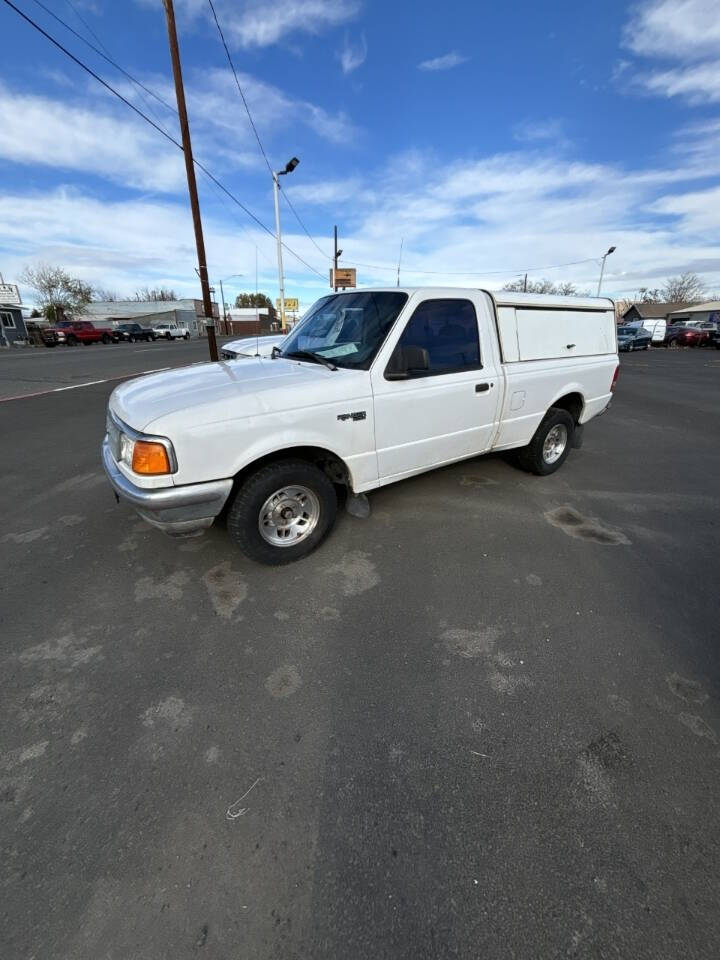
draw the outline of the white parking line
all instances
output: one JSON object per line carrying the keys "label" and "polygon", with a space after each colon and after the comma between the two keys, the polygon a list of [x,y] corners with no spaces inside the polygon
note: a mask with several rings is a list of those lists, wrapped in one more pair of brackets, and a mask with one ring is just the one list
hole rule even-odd
{"label": "white parking line", "polygon": [[156,372],[160,372],[172,369],[171,367],[155,368],[154,369],[135,372],[98,380],[65,386],[32,393],[0,398],[0,402],[5,402],[13,400],[24,399],[45,395],[55,392],[60,392],[104,383],[122,379],[128,379],[136,376],[140,376]]}

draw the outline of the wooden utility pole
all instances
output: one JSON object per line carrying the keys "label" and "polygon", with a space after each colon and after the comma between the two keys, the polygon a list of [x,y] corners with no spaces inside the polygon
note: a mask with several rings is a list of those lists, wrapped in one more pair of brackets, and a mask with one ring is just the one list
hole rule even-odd
{"label": "wooden utility pole", "polygon": [[338,247],[337,224],[334,227],[334,262],[333,279],[334,291],[337,292],[338,288],[336,280],[337,271],[338,267]]}
{"label": "wooden utility pole", "polygon": [[170,50],[181,131],[182,141],[196,244],[204,313],[211,361],[218,361],[218,355],[215,328],[209,284],[200,210],[183,82],[176,27],[173,0],[163,0],[166,15]]}

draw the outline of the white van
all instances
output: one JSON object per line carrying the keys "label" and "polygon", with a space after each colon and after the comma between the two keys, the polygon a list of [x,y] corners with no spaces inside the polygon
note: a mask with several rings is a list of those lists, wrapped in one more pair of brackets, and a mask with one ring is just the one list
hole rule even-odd
{"label": "white van", "polygon": [[336,485],[345,485],[351,494],[360,494],[440,466],[495,450],[517,449],[520,466],[540,476],[553,473],[579,443],[583,425],[608,408],[619,371],[614,306],[608,299],[558,297],[452,288],[384,288],[332,294],[322,298],[269,356],[242,356],[222,362],[193,365],[128,381],[117,387],[110,397],[102,461],[113,489],[152,524],[170,533],[192,533],[209,526],[225,510],[230,535],[250,557],[273,565],[301,558],[317,546],[331,529],[337,508]]}
{"label": "white van", "polygon": [[651,334],[651,342],[654,344],[660,344],[664,343],[667,327],[667,321],[664,319],[651,318],[647,319],[632,321],[624,326],[629,327],[641,327],[646,330]]}

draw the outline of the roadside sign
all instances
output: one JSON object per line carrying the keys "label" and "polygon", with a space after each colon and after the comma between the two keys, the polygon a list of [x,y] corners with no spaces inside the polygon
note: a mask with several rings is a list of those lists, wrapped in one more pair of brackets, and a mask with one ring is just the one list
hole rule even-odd
{"label": "roadside sign", "polygon": [[[288,312],[295,313],[299,311],[299,300],[296,298],[287,298],[287,296],[284,300],[286,314]],[[275,300],[277,310],[280,311],[281,306],[281,302],[279,298]]]}
{"label": "roadside sign", "polygon": [[[356,268],[339,268],[334,271],[331,267],[330,272],[330,287],[336,286],[344,288],[352,287],[356,287]],[[333,280],[333,271],[336,277]]]}
{"label": "roadside sign", "polygon": [[21,305],[21,299],[18,286],[14,284],[8,284],[2,283],[0,286],[0,302],[10,304]]}

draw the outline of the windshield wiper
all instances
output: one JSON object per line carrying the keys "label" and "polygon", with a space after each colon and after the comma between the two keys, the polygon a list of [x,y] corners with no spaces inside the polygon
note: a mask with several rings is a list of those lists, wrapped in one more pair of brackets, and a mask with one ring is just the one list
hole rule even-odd
{"label": "windshield wiper", "polygon": [[339,368],[328,359],[317,353],[305,350],[297,350],[283,355],[284,357],[294,359],[308,359],[312,361],[321,363],[329,369],[335,371]]}

